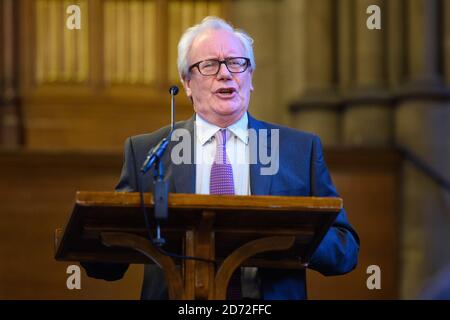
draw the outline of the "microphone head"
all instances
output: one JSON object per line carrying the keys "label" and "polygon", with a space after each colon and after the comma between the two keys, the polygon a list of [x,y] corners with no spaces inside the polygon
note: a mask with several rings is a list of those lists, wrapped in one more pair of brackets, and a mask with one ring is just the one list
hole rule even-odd
{"label": "microphone head", "polygon": [[177,95],[179,91],[179,88],[176,86],[171,86],[169,90],[169,93],[172,95]]}

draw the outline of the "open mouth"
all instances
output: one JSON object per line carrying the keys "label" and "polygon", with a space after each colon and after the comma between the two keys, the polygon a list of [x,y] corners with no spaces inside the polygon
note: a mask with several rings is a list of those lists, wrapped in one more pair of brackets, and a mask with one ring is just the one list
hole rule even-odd
{"label": "open mouth", "polygon": [[225,98],[229,97],[233,97],[236,92],[237,92],[235,88],[229,87],[231,88],[221,88],[215,91],[216,94],[221,97]]}

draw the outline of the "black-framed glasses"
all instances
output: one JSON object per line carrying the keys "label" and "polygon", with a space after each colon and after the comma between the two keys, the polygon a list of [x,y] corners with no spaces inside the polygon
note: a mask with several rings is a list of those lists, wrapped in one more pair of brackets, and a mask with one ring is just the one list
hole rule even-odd
{"label": "black-framed glasses", "polygon": [[250,65],[250,59],[243,57],[230,57],[223,60],[212,59],[200,61],[194,64],[189,67],[189,71],[196,67],[200,73],[205,76],[217,75],[220,69],[222,63],[224,63],[230,73],[240,73],[245,72]]}

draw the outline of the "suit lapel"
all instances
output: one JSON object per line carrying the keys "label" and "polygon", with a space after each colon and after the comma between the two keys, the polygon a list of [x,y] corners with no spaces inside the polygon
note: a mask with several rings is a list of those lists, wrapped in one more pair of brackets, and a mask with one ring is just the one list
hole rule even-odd
{"label": "suit lapel", "polygon": [[[181,139],[188,138],[190,139],[191,158],[188,164],[184,163],[176,165],[172,162],[169,154],[168,162],[170,163],[171,171],[170,179],[173,184],[173,190],[170,192],[183,193],[188,193],[190,194],[195,193],[195,167],[194,158],[195,160],[194,147],[195,143],[194,126],[195,114],[194,116],[181,125],[176,127],[179,129],[185,129],[189,133],[188,137],[184,137]],[[170,144],[169,153],[171,153],[173,147],[182,140],[174,139]],[[174,132],[177,134],[177,131]]]}
{"label": "suit lapel", "polygon": [[[261,175],[261,169],[262,165],[259,158],[259,149],[262,149],[262,152],[267,152],[269,155],[271,151],[270,138],[270,131],[264,124],[264,123],[255,119],[248,114],[248,120],[249,118],[248,126],[250,130],[253,130],[254,134],[249,132],[250,136],[256,138],[256,143],[250,140],[250,155],[255,155],[252,158],[256,161],[251,161],[250,166],[250,177],[251,195],[269,195],[270,189],[272,179],[272,175]],[[267,140],[263,139],[260,140],[259,130],[266,129],[267,131]]]}

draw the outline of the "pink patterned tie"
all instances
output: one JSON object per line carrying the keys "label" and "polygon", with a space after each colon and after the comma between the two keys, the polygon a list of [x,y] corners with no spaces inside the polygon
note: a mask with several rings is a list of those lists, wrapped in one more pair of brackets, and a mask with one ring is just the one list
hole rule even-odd
{"label": "pink patterned tie", "polygon": [[[235,193],[232,166],[227,157],[226,151],[227,133],[227,129],[221,129],[214,135],[217,142],[216,147],[216,152],[213,164],[212,163],[210,178],[210,194],[223,195],[234,195]],[[240,268],[233,273],[228,286],[227,295],[227,299],[232,300],[236,300],[241,299]]]}
{"label": "pink patterned tie", "polygon": [[226,151],[227,131],[226,129],[221,129],[215,134],[215,138],[217,142],[216,147],[216,152],[213,164],[212,164],[210,176],[210,194],[223,195],[235,195],[234,185],[233,174],[232,166],[227,157]]}

